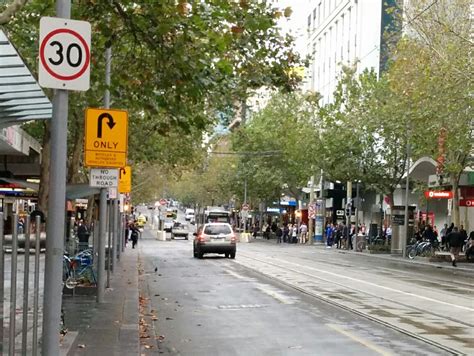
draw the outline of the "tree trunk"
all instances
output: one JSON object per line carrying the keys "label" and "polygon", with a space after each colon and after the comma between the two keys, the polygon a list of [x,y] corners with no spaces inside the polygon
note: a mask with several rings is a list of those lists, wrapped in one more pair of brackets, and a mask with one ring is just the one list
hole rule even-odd
{"label": "tree trunk", "polygon": [[46,218],[48,214],[48,207],[49,185],[50,159],[50,123],[46,120],[42,144],[42,157],[40,167],[40,180],[38,196],[38,204],[39,210],[45,214]]}
{"label": "tree trunk", "polygon": [[453,222],[455,226],[459,227],[460,225],[460,221],[459,200],[459,194],[458,189],[459,179],[459,175],[456,175],[451,177],[451,181],[453,194],[452,209],[452,222]]}
{"label": "tree trunk", "polygon": [[73,115],[75,128],[74,132],[73,145],[70,160],[69,158],[68,170],[67,183],[81,183],[82,177],[79,171],[81,162],[81,158],[83,147],[83,120],[76,114]]}

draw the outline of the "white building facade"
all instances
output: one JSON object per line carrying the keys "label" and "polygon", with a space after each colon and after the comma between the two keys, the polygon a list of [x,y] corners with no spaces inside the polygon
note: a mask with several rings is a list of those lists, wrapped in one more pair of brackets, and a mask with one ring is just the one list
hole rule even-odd
{"label": "white building facade", "polygon": [[311,56],[311,65],[307,68],[305,89],[318,92],[323,96],[322,103],[325,104],[332,101],[333,93],[336,87],[343,65],[357,65],[357,71],[361,72],[365,69],[373,69],[379,74],[381,59],[382,35],[384,28],[384,10],[386,1],[382,0],[308,0],[307,27],[307,54]]}

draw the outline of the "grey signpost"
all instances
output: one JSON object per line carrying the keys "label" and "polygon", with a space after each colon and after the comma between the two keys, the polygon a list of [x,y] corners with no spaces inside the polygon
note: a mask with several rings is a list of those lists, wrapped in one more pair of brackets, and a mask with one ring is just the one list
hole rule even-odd
{"label": "grey signpost", "polygon": [[[97,273],[98,277],[97,284],[97,303],[104,303],[105,286],[106,282],[105,273],[105,245],[107,229],[107,188],[100,188],[100,204],[99,208],[100,212],[99,223],[99,242],[98,269]],[[110,91],[109,91],[111,72],[111,49],[110,47],[106,49],[105,58],[106,65],[105,72],[105,80],[106,88],[104,98],[104,106],[107,110],[110,106]]]}
{"label": "grey signpost", "polygon": [[[87,22],[70,20],[71,6],[71,0],[56,0],[56,18],[42,18],[40,22],[39,80],[40,86],[56,89],[53,101],[53,114],[51,122],[50,143],[51,158],[49,188],[47,231],[45,267],[43,322],[42,337],[43,355],[59,355],[59,345],[62,297],[62,263],[64,248],[66,185],[67,149],[68,95],[68,90],[77,90],[86,91],[89,87],[90,39],[90,26]],[[82,54],[71,60],[70,53],[73,47]]]}

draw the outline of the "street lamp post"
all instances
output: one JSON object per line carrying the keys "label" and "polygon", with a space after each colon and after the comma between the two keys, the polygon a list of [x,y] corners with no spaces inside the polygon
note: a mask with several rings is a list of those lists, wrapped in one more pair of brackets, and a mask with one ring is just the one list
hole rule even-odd
{"label": "street lamp post", "polygon": [[404,236],[402,239],[401,247],[402,249],[402,255],[404,259],[406,256],[406,247],[408,238],[409,226],[408,227],[409,221],[409,215],[408,217],[409,211],[408,203],[409,197],[409,179],[410,157],[410,144],[409,137],[407,134],[406,161],[406,176],[405,199],[405,206],[404,225],[405,227]]}
{"label": "street lamp post", "polygon": [[[309,244],[313,244],[314,242],[314,222],[313,217],[311,217],[309,213],[310,209],[308,209],[308,225],[309,235],[308,240]],[[314,214],[315,212],[314,205],[314,182],[315,178],[313,174],[311,177],[310,184],[310,199],[309,203],[313,208]]]}

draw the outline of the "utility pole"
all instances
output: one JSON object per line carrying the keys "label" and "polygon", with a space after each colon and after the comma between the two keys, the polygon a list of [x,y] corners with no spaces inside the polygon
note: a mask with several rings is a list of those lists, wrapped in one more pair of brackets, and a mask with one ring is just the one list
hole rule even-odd
{"label": "utility pole", "polygon": [[346,215],[346,238],[347,244],[346,248],[349,249],[350,243],[349,244],[350,232],[351,224],[352,204],[352,182],[348,180],[347,185],[347,192],[346,207],[348,211]]}
{"label": "utility pole", "polygon": [[[48,208],[48,217],[46,247],[44,293],[43,326],[42,334],[43,355],[59,355],[60,331],[62,296],[62,262],[64,250],[66,187],[67,145],[68,99],[68,90],[56,89],[53,100],[53,114],[51,122],[51,145],[50,149],[51,155]],[[56,0],[56,11],[57,17],[70,19],[71,5],[70,0]]]}
{"label": "utility pole", "polygon": [[410,157],[411,154],[409,137],[407,134],[406,161],[406,176],[405,199],[405,208],[404,223],[405,229],[401,245],[403,258],[407,257],[406,256],[406,247],[408,238],[409,228],[409,200],[409,179]]}
{"label": "utility pole", "polygon": [[[105,285],[106,280],[105,275],[105,245],[107,229],[107,188],[100,188],[100,203],[99,209],[100,213],[99,222],[99,241],[98,254],[97,287],[97,303],[104,303]],[[105,81],[106,87],[104,95],[104,106],[107,110],[110,106],[110,91],[109,91],[111,72],[111,58],[112,54],[109,46],[105,53],[106,68],[105,69]],[[109,250],[111,247],[109,244]]]}
{"label": "utility pole", "polygon": [[[314,218],[309,215],[310,209],[308,209],[308,229],[309,233],[308,240],[309,244],[314,244]],[[314,182],[315,178],[312,174],[310,181],[310,195],[309,204],[310,208],[312,205],[313,209],[313,214],[317,214],[316,213],[314,205]]]}

